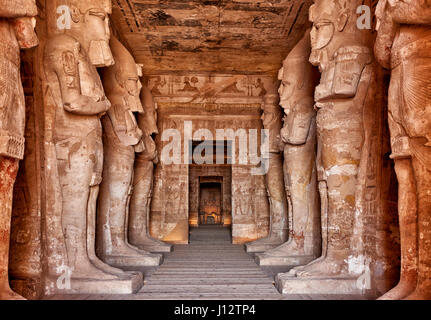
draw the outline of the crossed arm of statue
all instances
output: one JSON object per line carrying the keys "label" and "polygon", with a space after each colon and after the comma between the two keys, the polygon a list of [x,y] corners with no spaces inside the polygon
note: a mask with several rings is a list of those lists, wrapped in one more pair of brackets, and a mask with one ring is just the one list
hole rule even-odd
{"label": "crossed arm of statue", "polygon": [[402,24],[431,24],[431,0],[387,0],[386,10],[387,14],[392,18],[395,23]]}
{"label": "crossed arm of statue", "polygon": [[37,8],[35,2],[32,0],[0,0],[0,17],[8,18],[29,17],[33,17],[37,15]]}
{"label": "crossed arm of statue", "polygon": [[[57,52],[58,59],[56,59],[53,67],[59,81],[63,104],[64,109],[68,112],[78,115],[96,115],[105,113],[111,106],[109,100],[104,96],[100,96],[97,100],[82,94],[78,67],[78,63],[73,51],[63,51],[61,52]],[[80,48],[75,48],[77,52]]]}
{"label": "crossed arm of statue", "polygon": [[141,140],[143,133],[139,128],[137,123],[135,117],[131,111],[125,107],[126,101],[121,104],[114,103],[114,105],[109,109],[107,113],[110,119],[116,134],[119,139],[123,145],[129,146],[142,145]]}

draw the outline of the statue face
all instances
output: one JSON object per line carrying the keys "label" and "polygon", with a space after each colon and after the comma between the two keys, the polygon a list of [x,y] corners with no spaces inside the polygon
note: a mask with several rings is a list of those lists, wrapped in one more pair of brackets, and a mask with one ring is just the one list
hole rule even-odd
{"label": "statue face", "polygon": [[324,61],[326,56],[330,55],[326,51],[330,50],[330,45],[336,32],[337,14],[341,14],[341,10],[337,10],[337,6],[333,0],[320,0],[310,7],[310,21],[314,23],[310,33],[311,43],[311,49],[310,62],[314,65],[321,66]]}
{"label": "statue face", "polygon": [[287,72],[287,66],[284,67],[283,77],[278,80],[281,80],[281,84],[278,91],[280,96],[280,104],[283,108],[287,107],[290,101],[293,97],[295,90],[298,84],[299,79],[298,79],[300,74],[297,72],[301,71],[293,65],[288,68],[289,71]]}
{"label": "statue face", "polygon": [[109,18],[107,13],[104,9],[98,8],[93,8],[84,13],[83,22],[81,28],[86,44],[88,47],[88,53],[92,64],[98,67],[110,66],[114,64],[114,60],[109,45],[110,34],[109,25]]}

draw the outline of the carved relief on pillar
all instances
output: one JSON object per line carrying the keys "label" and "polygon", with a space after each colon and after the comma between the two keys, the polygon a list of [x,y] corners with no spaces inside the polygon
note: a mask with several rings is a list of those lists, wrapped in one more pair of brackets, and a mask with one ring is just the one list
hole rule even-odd
{"label": "carved relief on pillar", "polygon": [[15,299],[24,299],[19,295],[12,291],[9,284],[9,251],[13,193],[13,189],[19,166],[19,161],[24,158],[25,99],[20,74],[20,49],[32,48],[38,44],[38,40],[34,30],[35,17],[38,11],[34,0],[23,0],[14,2],[1,0],[0,5],[1,10],[0,15],[0,190],[0,300]]}
{"label": "carved relief on pillar", "polygon": [[381,299],[431,299],[431,254],[428,246],[431,241],[431,173],[430,169],[431,161],[431,89],[431,6],[429,1],[394,1],[380,0],[377,7],[378,31],[375,47],[375,55],[380,64],[391,71],[391,79],[389,91],[388,114],[392,150],[391,157],[394,161],[399,187],[398,209],[401,239],[401,274],[399,284],[384,295]]}

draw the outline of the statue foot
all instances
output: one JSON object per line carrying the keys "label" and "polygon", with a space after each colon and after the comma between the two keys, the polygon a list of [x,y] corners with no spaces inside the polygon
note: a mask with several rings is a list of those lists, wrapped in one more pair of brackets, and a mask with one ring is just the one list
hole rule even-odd
{"label": "statue foot", "polygon": [[431,289],[429,286],[426,288],[421,287],[420,283],[417,288],[410,294],[403,299],[404,300],[431,300]]}
{"label": "statue foot", "polygon": [[306,278],[312,277],[315,278],[338,277],[343,276],[349,276],[345,262],[343,260],[326,257],[326,258],[321,260],[321,261],[310,264],[304,267],[301,271],[297,271],[296,274],[297,277]]}
{"label": "statue foot", "polygon": [[414,291],[415,287],[415,284],[408,283],[407,281],[400,281],[399,284],[389,291],[385,293],[385,294],[378,298],[378,300],[399,300],[404,298]]}
{"label": "statue foot", "polygon": [[305,265],[301,266],[298,266],[291,269],[288,273],[293,276],[296,276],[298,272],[304,271],[306,268],[325,259],[326,256],[322,256],[318,258]]}
{"label": "statue foot", "polygon": [[77,260],[75,264],[75,267],[71,274],[72,278],[79,279],[83,279],[104,280],[114,280],[119,278],[116,275],[104,272],[91,263],[90,260]]}
{"label": "statue foot", "polygon": [[264,254],[270,256],[282,257],[291,256],[298,256],[305,255],[303,246],[302,245],[298,245],[295,241],[289,241],[275,248],[266,251]]}
{"label": "statue foot", "polygon": [[10,288],[8,284],[6,287],[6,288],[1,289],[0,292],[0,300],[26,300],[24,297],[15,292],[11,289]]}
{"label": "statue foot", "polygon": [[112,251],[108,254],[111,256],[122,256],[135,257],[139,257],[145,255],[150,255],[150,252],[143,250],[140,249],[129,244],[125,242],[118,244],[112,248]]}
{"label": "statue foot", "polygon": [[129,274],[121,269],[113,267],[107,264],[102,261],[96,256],[91,256],[93,257],[89,257],[92,264],[96,267],[104,272],[117,276],[126,276]]}
{"label": "statue foot", "polygon": [[147,251],[149,250],[145,248],[148,247],[153,247],[151,246],[159,247],[171,248],[171,245],[168,244],[148,236],[147,236],[137,239],[134,240],[136,241],[129,243],[133,246],[141,250]]}

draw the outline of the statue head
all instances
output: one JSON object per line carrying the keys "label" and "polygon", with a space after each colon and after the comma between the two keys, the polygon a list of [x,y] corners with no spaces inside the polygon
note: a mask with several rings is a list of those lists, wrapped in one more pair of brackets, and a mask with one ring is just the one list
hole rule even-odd
{"label": "statue head", "polygon": [[281,82],[278,92],[280,97],[280,104],[284,109],[288,109],[299,100],[305,96],[309,96],[313,94],[313,73],[312,66],[308,61],[310,53],[310,30],[306,30],[304,37],[302,38],[289,54],[283,62],[283,67],[279,70],[278,78]]}
{"label": "statue head", "polygon": [[[353,30],[356,26],[356,19],[354,19],[356,7],[359,5],[357,0],[315,0],[309,11],[309,18],[313,25],[310,33],[311,39],[311,52],[310,61],[314,66],[319,66],[320,70],[324,70],[329,59],[331,59],[340,46],[349,44],[356,41],[355,34],[357,30]],[[349,39],[348,33],[352,34],[352,39]]]}
{"label": "statue head", "polygon": [[66,33],[71,35],[78,40],[86,51],[93,65],[99,67],[110,66],[114,64],[114,60],[109,45],[110,34],[109,23],[109,16],[112,12],[112,5],[110,0],[62,0],[58,1],[59,5],[63,4],[69,7],[71,18],[71,22],[70,29],[65,29]]}
{"label": "statue head", "polygon": [[[110,45],[115,62],[114,65],[106,69],[106,72],[111,73],[116,81],[106,82],[106,85],[112,85],[113,87],[109,89],[116,91],[120,88],[122,96],[130,111],[142,113],[144,112],[140,98],[140,94],[142,87],[140,80],[142,73],[140,66],[137,65],[133,57],[130,53],[117,38],[111,36]],[[109,93],[108,87],[104,89]]]}
{"label": "statue head", "polygon": [[150,90],[147,86],[143,86],[141,93],[141,100],[143,104],[144,111],[145,113],[143,117],[143,122],[140,126],[142,130],[146,133],[146,135],[158,134],[157,121],[157,107]]}

